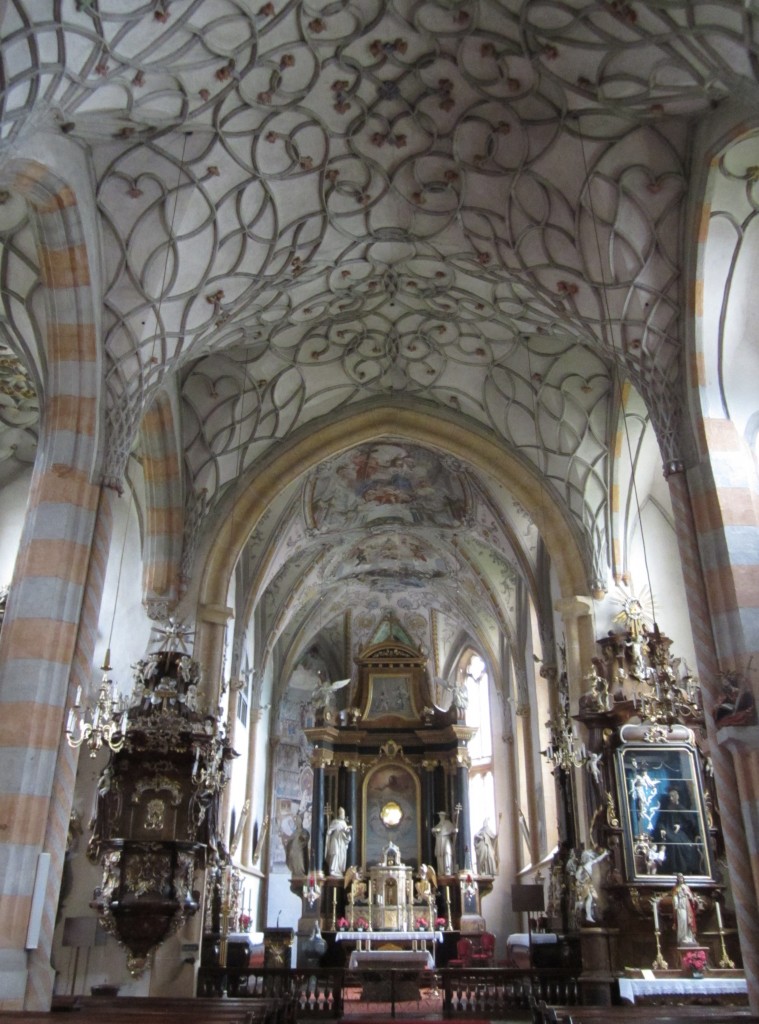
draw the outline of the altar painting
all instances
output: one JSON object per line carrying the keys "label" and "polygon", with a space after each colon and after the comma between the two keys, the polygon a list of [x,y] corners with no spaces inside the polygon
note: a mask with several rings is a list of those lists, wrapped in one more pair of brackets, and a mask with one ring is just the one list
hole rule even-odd
{"label": "altar painting", "polygon": [[[414,866],[418,865],[420,858],[420,792],[418,779],[413,772],[401,765],[394,763],[389,765],[380,765],[368,774],[364,784],[364,848],[362,862],[366,864],[378,863],[389,842],[393,842],[399,848],[403,862]],[[382,811],[389,804],[397,804],[400,812],[390,817]]]}
{"label": "altar painting", "polygon": [[617,752],[618,777],[625,839],[625,863],[629,880],[654,882],[665,878],[673,880],[679,874],[695,879],[712,877],[709,836],[700,778],[693,748],[685,744],[643,744],[625,746]]}

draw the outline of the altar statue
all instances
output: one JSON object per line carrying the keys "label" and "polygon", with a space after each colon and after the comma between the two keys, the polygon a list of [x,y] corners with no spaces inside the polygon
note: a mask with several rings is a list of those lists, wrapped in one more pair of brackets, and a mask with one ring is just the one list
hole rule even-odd
{"label": "altar statue", "polygon": [[671,892],[674,919],[673,923],[676,934],[677,946],[697,945],[696,930],[696,911],[699,907],[700,900],[685,882],[683,874],[678,873],[676,877],[676,883]]}
{"label": "altar statue", "polygon": [[482,876],[491,876],[495,877],[498,873],[498,859],[497,834],[490,826],[490,819],[486,817],[481,828],[474,836],[474,845],[477,869],[477,873]]}
{"label": "altar statue", "polygon": [[286,863],[293,877],[306,876],[308,869],[308,853],[310,834],[303,824],[303,814],[299,811],[295,817],[295,829],[291,834],[279,833],[285,850]]}
{"label": "altar statue", "polygon": [[575,916],[577,924],[581,923],[583,915],[586,922],[592,924],[596,922],[593,914],[593,905],[597,898],[597,892],[593,880],[593,867],[610,854],[608,849],[598,854],[589,849],[583,851],[574,873],[575,891]]}
{"label": "altar statue", "polygon": [[346,871],[347,853],[353,827],[347,822],[344,808],[340,807],[335,818],[331,822],[327,831],[325,842],[325,858],[329,875],[343,877]]}
{"label": "altar statue", "polygon": [[439,822],[432,829],[435,839],[435,850],[438,875],[452,875],[454,859],[453,854],[453,841],[458,831],[456,825],[449,819],[446,811],[438,811]]}

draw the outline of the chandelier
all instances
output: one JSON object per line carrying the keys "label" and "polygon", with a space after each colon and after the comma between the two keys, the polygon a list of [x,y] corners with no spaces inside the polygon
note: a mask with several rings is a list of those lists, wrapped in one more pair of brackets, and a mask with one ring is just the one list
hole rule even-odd
{"label": "chandelier", "polygon": [[550,734],[550,739],[543,753],[552,764],[554,768],[566,772],[575,767],[580,768],[587,762],[587,754],[585,744],[579,742],[568,716],[561,714],[551,718],[547,724]]}
{"label": "chandelier", "polygon": [[[566,772],[573,768],[582,767],[588,760],[585,744],[579,742],[576,731],[576,727],[572,722],[569,711],[569,683],[565,664],[559,677],[558,692],[558,710],[546,724],[549,731],[549,740],[543,754],[553,766],[554,770]],[[542,674],[555,675],[555,668],[549,672],[544,669]],[[562,660],[564,660],[564,651],[562,647]]]}
{"label": "chandelier", "polygon": [[106,652],[102,667],[103,675],[94,705],[82,707],[82,687],[78,686],[74,705],[67,714],[66,737],[70,747],[78,748],[85,743],[90,755],[93,759],[104,745],[116,753],[123,748],[126,738],[128,723],[128,703],[125,698],[117,693],[111,678],[110,647]]}

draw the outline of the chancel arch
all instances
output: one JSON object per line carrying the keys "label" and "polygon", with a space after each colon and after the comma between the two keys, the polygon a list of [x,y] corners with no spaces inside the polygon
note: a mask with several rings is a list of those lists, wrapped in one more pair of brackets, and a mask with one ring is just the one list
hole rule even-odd
{"label": "chancel arch", "polygon": [[532,468],[505,448],[464,425],[432,413],[422,413],[390,405],[350,414],[333,421],[279,450],[277,457],[264,460],[227,501],[220,527],[206,542],[199,557],[198,590],[188,595],[182,607],[191,607],[194,600],[199,608],[196,648],[208,675],[217,678],[221,659],[221,636],[204,617],[203,608],[225,607],[234,567],[252,531],[281,489],[332,455],[344,450],[347,436],[353,445],[384,438],[395,438],[429,446],[434,450],[452,455],[511,490],[529,516],[540,519],[561,594],[567,596],[587,592],[589,571],[574,531]]}

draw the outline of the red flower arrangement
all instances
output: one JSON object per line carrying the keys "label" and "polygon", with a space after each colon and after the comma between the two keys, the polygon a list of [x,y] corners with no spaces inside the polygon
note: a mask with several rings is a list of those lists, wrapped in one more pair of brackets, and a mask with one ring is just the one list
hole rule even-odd
{"label": "red flower arrangement", "polygon": [[340,917],[336,923],[338,929],[342,930],[346,930],[349,926],[348,920],[344,917]]}
{"label": "red flower arrangement", "polygon": [[706,951],[698,947],[697,949],[689,950],[682,954],[681,961],[683,968],[693,971],[702,972],[706,966],[707,956]]}
{"label": "red flower arrangement", "polygon": [[436,917],[435,922],[436,926],[441,929],[445,927],[446,923],[446,917]]}
{"label": "red flower arrangement", "polygon": [[359,930],[363,930],[367,929],[369,924],[368,920],[363,917],[358,917],[355,921],[355,928]]}
{"label": "red flower arrangement", "polygon": [[425,917],[418,917],[416,920],[416,927],[420,930],[424,930],[428,928],[428,923]]}

